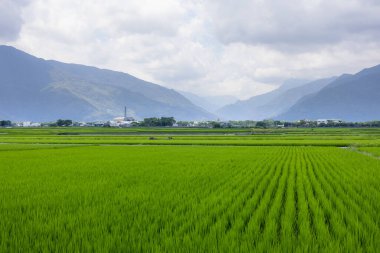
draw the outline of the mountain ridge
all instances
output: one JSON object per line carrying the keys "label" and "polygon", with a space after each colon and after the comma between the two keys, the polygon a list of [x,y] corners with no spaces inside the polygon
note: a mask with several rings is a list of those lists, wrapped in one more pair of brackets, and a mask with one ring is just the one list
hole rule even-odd
{"label": "mountain ridge", "polygon": [[293,79],[285,82],[281,86],[274,90],[264,94],[252,97],[246,100],[236,102],[235,104],[229,105],[222,108],[217,112],[221,117],[228,118],[232,118],[238,120],[248,119],[259,120],[267,119],[273,117],[290,107],[299,99],[305,95],[321,88],[333,79],[328,78],[313,81]]}
{"label": "mountain ridge", "polygon": [[359,121],[380,120],[380,64],[373,67],[364,69],[353,75],[344,74],[318,92],[311,96],[305,97],[292,106],[288,111],[281,114],[276,117],[278,119],[288,120],[307,119],[334,118],[349,121]]}
{"label": "mountain ridge", "polygon": [[0,46],[0,116],[13,120],[23,120],[46,121],[64,117],[76,120],[103,120],[122,115],[124,106],[127,106],[129,115],[139,118],[151,117],[172,116],[178,119],[205,119],[216,118],[212,114],[193,104],[186,98],[175,90],[166,88],[156,84],[139,79],[127,73],[78,64],[60,62],[53,60],[45,60],[31,55],[10,46]]}

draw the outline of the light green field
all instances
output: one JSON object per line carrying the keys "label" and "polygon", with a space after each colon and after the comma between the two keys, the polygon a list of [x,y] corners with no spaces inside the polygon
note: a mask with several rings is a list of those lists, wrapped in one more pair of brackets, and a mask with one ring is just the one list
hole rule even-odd
{"label": "light green field", "polygon": [[[380,160],[351,149],[325,146],[326,141],[336,142],[341,138],[351,144],[359,140],[367,141],[376,140],[379,131],[318,131],[322,145],[310,146],[272,146],[281,141],[298,144],[300,140],[311,141],[315,136],[302,130],[292,132],[261,133],[261,141],[269,141],[271,146],[255,146],[259,137],[251,136],[204,136],[173,136],[195,143],[203,141],[202,146],[184,146],[179,143],[171,146],[153,145],[98,145],[107,143],[108,139],[141,138],[148,141],[146,136],[100,136],[97,145],[93,143],[95,136],[55,136],[57,129],[48,129],[52,133],[9,132],[0,139],[32,138],[31,143],[40,143],[39,138],[49,138],[49,143],[56,138],[56,144],[0,144],[0,252],[230,252],[377,252],[380,246]],[[213,140],[226,142],[230,137],[234,143],[248,143],[253,146],[230,146],[225,143],[218,146],[206,146],[208,141],[214,145]],[[92,145],[76,146],[71,138],[83,138]],[[168,142],[166,133],[158,131],[157,138]],[[358,149],[378,149],[358,146]]]}
{"label": "light green field", "polygon": [[352,146],[380,146],[380,129],[364,129],[360,128],[354,129],[347,129],[343,128],[339,129],[282,129],[195,129],[149,128],[130,128],[124,129],[102,128],[43,128],[41,129],[0,129],[0,143],[39,144],[86,144],[133,145],[199,145],[252,146],[337,146],[341,147]]}

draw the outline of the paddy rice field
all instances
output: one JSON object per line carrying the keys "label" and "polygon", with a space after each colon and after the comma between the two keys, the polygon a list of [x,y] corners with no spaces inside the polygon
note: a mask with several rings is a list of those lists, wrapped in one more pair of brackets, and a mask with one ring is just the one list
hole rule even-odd
{"label": "paddy rice field", "polygon": [[0,252],[380,252],[380,129],[200,129],[141,128],[135,129],[70,128],[41,128],[37,129],[0,129]]}

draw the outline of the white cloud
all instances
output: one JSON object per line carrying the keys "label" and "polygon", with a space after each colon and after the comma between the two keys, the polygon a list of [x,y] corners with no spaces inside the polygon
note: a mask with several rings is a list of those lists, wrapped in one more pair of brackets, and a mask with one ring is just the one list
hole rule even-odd
{"label": "white cloud", "polygon": [[181,90],[204,94],[233,95],[245,98],[268,91],[287,78],[303,78],[310,79],[335,75],[344,72],[354,72],[366,67],[380,63],[380,42],[380,3],[375,0],[302,0],[298,1],[258,0],[191,0],[187,1],[175,0],[112,0],[108,1],[98,0],[32,0],[28,5],[26,1],[0,0],[0,40],[40,57],[84,64],[124,71],[143,79]]}

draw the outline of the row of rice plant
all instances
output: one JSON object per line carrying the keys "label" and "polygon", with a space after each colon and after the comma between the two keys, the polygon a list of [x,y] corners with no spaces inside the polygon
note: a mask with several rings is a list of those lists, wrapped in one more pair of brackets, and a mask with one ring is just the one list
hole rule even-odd
{"label": "row of rice plant", "polygon": [[24,145],[19,147],[15,144],[0,154],[0,252],[50,251],[115,251],[142,252],[269,252],[273,251],[294,252],[376,252],[380,247],[380,160],[350,150],[333,147],[300,147],[174,146],[73,146],[61,148],[26,149]]}

